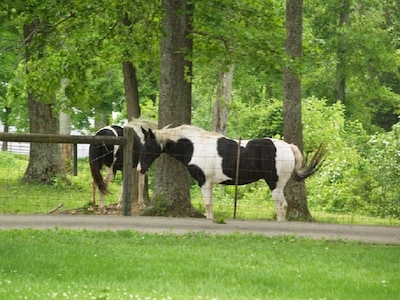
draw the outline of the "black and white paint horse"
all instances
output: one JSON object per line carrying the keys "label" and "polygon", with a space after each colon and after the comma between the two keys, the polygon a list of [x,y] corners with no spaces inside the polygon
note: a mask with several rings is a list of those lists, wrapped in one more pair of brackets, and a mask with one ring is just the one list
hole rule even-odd
{"label": "black and white paint horse", "polygon": [[[92,182],[92,193],[91,202],[96,203],[95,195],[97,187],[99,190],[99,207],[100,211],[104,211],[104,201],[105,195],[108,191],[108,185],[114,178],[117,171],[122,171],[123,167],[123,147],[118,145],[106,144],[100,145],[90,145],[89,150],[89,154],[90,168],[93,181]],[[152,129],[157,129],[157,124],[150,121],[138,119],[134,119],[124,126],[132,127],[134,130],[134,147],[132,155],[132,163],[135,168],[138,162],[141,148],[144,138],[141,128]],[[110,125],[100,129],[94,134],[97,136],[123,136],[123,127],[116,125]],[[139,208],[144,208],[144,199],[145,175],[138,175],[138,204]],[[105,166],[108,168],[104,180],[101,174],[101,170]],[[119,207],[121,204],[121,195],[119,201]]]}
{"label": "black and white paint horse", "polygon": [[234,185],[236,180],[237,153],[240,153],[238,185],[244,185],[258,180],[264,179],[272,192],[272,196],[276,204],[278,221],[285,221],[286,215],[287,203],[284,196],[284,187],[293,173],[295,179],[301,181],[312,175],[318,169],[321,164],[325,151],[321,145],[309,163],[304,164],[302,155],[297,146],[276,139],[266,138],[241,141],[240,152],[238,150],[238,141],[230,139],[218,133],[206,131],[190,125],[184,125],[174,128],[166,128],[155,131],[142,129],[145,139],[137,169],[144,174],[156,158],[162,153],[166,153],[183,163],[188,169],[192,177],[196,179],[201,189],[206,211],[206,219],[213,219],[212,184]]}

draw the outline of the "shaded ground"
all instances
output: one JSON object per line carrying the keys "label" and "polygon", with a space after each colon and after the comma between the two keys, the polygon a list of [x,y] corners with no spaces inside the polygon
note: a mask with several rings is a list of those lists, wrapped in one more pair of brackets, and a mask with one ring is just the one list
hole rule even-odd
{"label": "shaded ground", "polygon": [[42,229],[51,229],[56,228],[102,230],[134,230],[147,233],[161,233],[166,232],[180,234],[188,232],[206,232],[214,234],[227,234],[235,232],[260,234],[268,236],[285,235],[293,235],[318,239],[341,240],[347,241],[351,240],[372,243],[400,244],[400,227],[379,226],[347,225],[319,223],[292,222],[227,220],[225,224],[218,224],[206,219],[188,218],[149,217],[139,216],[126,217],[112,214],[106,215],[83,215],[79,213],[74,214],[0,215],[0,230],[29,228]]}

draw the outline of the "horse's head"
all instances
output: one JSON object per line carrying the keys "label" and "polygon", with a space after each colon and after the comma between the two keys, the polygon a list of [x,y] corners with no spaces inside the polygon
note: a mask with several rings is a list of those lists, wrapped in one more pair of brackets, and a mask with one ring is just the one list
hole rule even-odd
{"label": "horse's head", "polygon": [[141,152],[138,165],[137,166],[137,170],[143,174],[147,172],[154,160],[160,156],[162,152],[162,148],[161,145],[157,142],[156,137],[152,130],[150,130],[152,129],[146,130],[142,127],[142,131],[144,135],[144,144],[141,150]]}

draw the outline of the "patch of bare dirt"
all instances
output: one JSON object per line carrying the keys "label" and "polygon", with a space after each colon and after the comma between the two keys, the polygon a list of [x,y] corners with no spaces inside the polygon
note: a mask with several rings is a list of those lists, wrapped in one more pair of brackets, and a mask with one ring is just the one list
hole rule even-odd
{"label": "patch of bare dirt", "polygon": [[[122,215],[122,207],[118,204],[120,203],[115,203],[104,207],[103,209],[100,209],[98,205],[96,205],[88,204],[82,207],[67,210],[63,210],[56,213],[64,214],[77,215]],[[132,216],[138,216],[142,210],[136,205],[134,205],[132,209]]]}

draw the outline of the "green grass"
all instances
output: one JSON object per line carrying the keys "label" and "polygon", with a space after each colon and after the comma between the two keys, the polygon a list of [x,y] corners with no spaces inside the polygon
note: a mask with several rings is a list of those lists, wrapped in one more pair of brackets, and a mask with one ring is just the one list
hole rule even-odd
{"label": "green grass", "polygon": [[106,232],[61,230],[41,230],[20,230],[0,231],[0,299],[7,299],[398,299],[400,292],[398,281],[400,273],[400,247],[395,246],[306,239],[293,236],[279,237],[267,237],[259,235],[212,235],[204,233],[190,233],[183,235],[165,234],[144,234],[132,231]]}
{"label": "green grass", "polygon": [[[85,206],[91,200],[91,179],[88,160],[82,159],[78,161],[78,176],[67,175],[71,183],[70,185],[57,180],[54,185],[50,186],[31,184],[22,185],[20,181],[23,176],[28,164],[28,157],[23,155],[17,155],[4,152],[0,152],[0,213],[45,213],[55,208],[61,203],[63,204],[62,210],[74,209]],[[109,187],[110,193],[106,195],[106,204],[116,203],[119,199],[121,183],[121,173],[118,172],[116,178]],[[98,199],[98,193],[96,199]]]}

